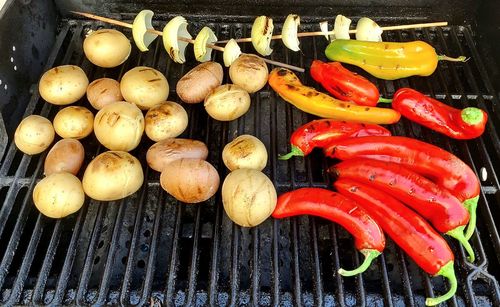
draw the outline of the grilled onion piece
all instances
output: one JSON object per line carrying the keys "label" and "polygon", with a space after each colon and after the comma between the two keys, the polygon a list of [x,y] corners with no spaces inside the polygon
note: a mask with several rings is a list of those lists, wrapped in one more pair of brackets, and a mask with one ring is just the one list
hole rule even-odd
{"label": "grilled onion piece", "polygon": [[148,51],[148,46],[156,39],[158,35],[147,31],[154,29],[152,25],[152,18],[154,14],[152,10],[143,10],[138,13],[134,20],[132,28],[132,33],[134,41],[140,51]]}
{"label": "grilled onion piece", "polygon": [[274,28],[272,19],[266,16],[260,16],[255,19],[252,27],[251,36],[251,40],[253,45],[257,52],[265,56],[270,55],[273,51],[270,47],[272,33]]}
{"label": "grilled onion piece", "polygon": [[286,47],[293,51],[299,51],[300,49],[299,45],[300,43],[297,35],[298,27],[300,24],[300,16],[293,14],[289,14],[286,19],[283,26],[282,33],[282,41]]}
{"label": "grilled onion piece", "polygon": [[241,55],[241,50],[239,46],[235,40],[234,39],[230,39],[227,43],[224,49],[223,56],[224,64],[227,68],[228,67]]}
{"label": "grilled onion piece", "polygon": [[383,31],[374,21],[366,17],[362,17],[358,22],[357,24],[356,31],[356,38],[357,40],[368,41],[382,41],[381,35]]}
{"label": "grilled onion piece", "polygon": [[208,27],[204,27],[198,34],[195,40],[194,45],[194,52],[196,60],[200,62],[205,62],[210,60],[211,56],[212,49],[206,46],[207,43],[212,44],[217,41],[217,38],[212,30]]}
{"label": "grilled onion piece", "polygon": [[179,37],[183,37],[185,38],[192,39],[192,37],[187,30],[187,22],[185,18],[181,16],[176,16],[171,20],[167,23],[163,30],[163,43],[165,48],[167,52],[174,62],[181,64],[185,63],[185,49],[189,43],[184,41],[179,40]]}
{"label": "grilled onion piece", "polygon": [[351,23],[350,19],[340,14],[336,16],[334,27],[334,33],[333,37],[336,39],[343,39],[350,40],[349,29]]}

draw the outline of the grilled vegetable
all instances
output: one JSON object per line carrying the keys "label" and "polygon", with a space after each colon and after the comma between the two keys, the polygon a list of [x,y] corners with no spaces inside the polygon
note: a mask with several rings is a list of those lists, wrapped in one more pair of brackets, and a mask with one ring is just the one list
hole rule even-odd
{"label": "grilled vegetable", "polygon": [[210,60],[211,56],[212,48],[207,48],[206,44],[212,44],[217,41],[217,38],[212,30],[208,27],[204,27],[198,34],[195,39],[194,46],[194,52],[196,60],[201,62],[205,62]]}
{"label": "grilled vegetable", "polygon": [[103,108],[104,106],[113,102],[122,101],[123,97],[120,90],[120,83],[114,79],[106,78],[101,78],[95,80],[88,85],[86,92],[87,99],[94,109],[99,110]]}
{"label": "grilled vegetable", "polygon": [[62,139],[55,144],[50,150],[47,155],[44,164],[44,173],[46,176],[54,173],[63,172],[67,172],[76,175],[80,169],[82,165],[84,158],[84,148],[82,144],[77,140],[73,139]]}
{"label": "grilled vegetable", "polygon": [[84,96],[89,82],[85,72],[80,67],[72,65],[65,65],[61,66],[55,67],[43,73],[38,86],[41,97],[48,102],[57,105],[67,105],[75,102]]}
{"label": "grilled vegetable", "polygon": [[226,84],[218,87],[211,91],[205,99],[204,105],[207,112],[214,119],[221,121],[230,121],[238,118],[246,113],[250,106],[251,100],[247,91],[238,85],[232,84]]}
{"label": "grilled vegetable", "polygon": [[384,136],[389,136],[391,135],[390,131],[381,126],[374,124],[364,124],[326,119],[322,119],[312,121],[300,127],[292,133],[290,140],[291,146],[291,152],[278,158],[282,160],[287,160],[294,156],[305,156],[312,152],[313,148],[325,148],[335,143],[336,141],[353,137],[360,137],[373,135]]}
{"label": "grilled vegetable", "polygon": [[269,71],[267,65],[262,58],[255,55],[249,54],[241,54],[232,64],[229,69],[229,73],[231,80],[234,84],[238,85],[245,89],[249,93],[254,93],[260,90],[266,85],[268,78]]}
{"label": "grilled vegetable", "polygon": [[154,13],[150,10],[141,10],[136,16],[133,22],[132,29],[132,33],[134,41],[140,51],[148,51],[149,45],[159,36],[154,33],[148,32],[148,30],[154,30],[152,24],[152,20]]}
{"label": "grilled vegetable", "polygon": [[430,45],[422,41],[404,42],[406,43],[394,42],[372,42],[353,40],[333,40],[327,47],[325,53],[328,59],[358,66],[379,79],[392,80],[418,75],[419,76],[430,76],[435,70],[439,60],[457,61],[464,62],[466,57],[451,58],[442,55],[438,56],[434,48]]}
{"label": "grilled vegetable", "polygon": [[187,22],[185,18],[181,16],[176,16],[167,23],[164,28],[162,37],[163,41],[164,47],[168,54],[174,62],[181,64],[185,63],[185,49],[189,43],[178,38],[181,37],[192,39],[192,37],[187,30]]}
{"label": "grilled vegetable", "polygon": [[162,188],[178,200],[187,203],[199,203],[207,200],[217,192],[220,180],[216,169],[209,163],[201,159],[185,158],[181,158],[167,164],[163,169],[160,177],[160,181]]}
{"label": "grilled vegetable", "polygon": [[44,117],[37,115],[30,115],[21,121],[16,129],[14,136],[14,140],[16,147],[24,153],[30,155],[39,154],[48,148],[54,139],[55,133],[52,123]]}
{"label": "grilled vegetable", "polygon": [[330,168],[329,172],[341,179],[351,179],[361,183],[367,184],[394,197],[407,205],[429,221],[439,232],[444,233],[458,240],[467,251],[469,255],[469,259],[472,263],[475,257],[471,245],[464,236],[464,229],[469,221],[469,215],[466,209],[462,205],[459,200],[448,191],[420,175],[398,164],[391,162],[380,161],[364,158],[346,160]]}
{"label": "grilled vegetable", "polygon": [[337,15],[335,19],[334,26],[334,35],[330,38],[339,39],[344,39],[348,40],[350,39],[349,28],[351,23],[350,19],[342,15]]}
{"label": "grilled vegetable", "polygon": [[33,191],[33,201],[37,209],[44,215],[51,218],[63,218],[79,210],[84,205],[85,195],[80,180],[72,174],[65,172],[50,174],[37,183]]}
{"label": "grilled vegetable", "polygon": [[137,158],[126,152],[120,151],[107,151],[97,156],[90,162],[85,171],[82,182],[85,193],[90,197],[96,200],[103,201],[110,201],[122,199],[136,192],[142,185],[144,179],[144,175],[142,169],[141,164]]}
{"label": "grilled vegetable", "polygon": [[457,282],[454,270],[454,256],[450,248],[446,242],[424,219],[400,202],[389,195],[367,185],[362,184],[352,180],[342,179],[334,183],[335,188],[343,195],[352,199],[362,208],[367,211],[380,226],[385,233],[397,244],[426,272],[434,276],[442,276],[448,279],[450,283],[450,288],[448,292],[441,296],[433,298],[427,298],[425,302],[428,306],[436,305],[453,297],[457,289]]}
{"label": "grilled vegetable", "polygon": [[93,113],[85,107],[77,106],[70,106],[62,109],[57,113],[55,117],[53,122],[54,128],[56,133],[63,138],[68,138],[81,139],[86,137],[93,131],[94,117]]}
{"label": "grilled vegetable", "polygon": [[314,60],[310,69],[310,73],[314,80],[318,82],[331,94],[336,98],[345,101],[350,101],[359,105],[370,106],[375,106],[379,102],[390,102],[391,100],[381,98],[378,90],[375,85],[365,78],[346,69],[338,62],[333,62],[325,63],[318,60]]}
{"label": "grilled vegetable", "polygon": [[480,109],[474,107],[470,107],[460,110],[447,105],[439,101],[429,97],[415,90],[408,88],[400,88],[394,95],[392,105],[393,108],[401,113],[405,117],[428,128],[456,139],[472,139],[481,136],[484,131],[488,118],[487,113]]}
{"label": "grilled vegetable", "polygon": [[369,136],[361,138],[356,138],[341,140],[324,150],[327,156],[344,160],[363,157],[382,161],[386,161],[398,163],[430,179],[448,190],[463,203],[470,215],[470,220],[465,236],[467,240],[471,237],[475,228],[476,218],[476,208],[479,197],[480,187],[479,181],[472,169],[457,157],[450,153],[436,146],[411,138],[392,136],[387,137],[377,136]]}
{"label": "grilled vegetable", "polygon": [[145,123],[145,133],[150,139],[157,142],[169,138],[177,137],[184,132],[188,125],[188,114],[182,106],[172,101],[165,101],[148,110],[144,119]]}
{"label": "grilled vegetable", "polygon": [[268,156],[265,145],[257,138],[251,135],[241,135],[236,138],[225,146],[222,152],[223,161],[227,168],[232,171],[236,169],[244,168],[249,169],[255,169],[260,171],[266,167]]}
{"label": "grilled vegetable", "polygon": [[134,104],[127,102],[116,102],[108,105],[101,109],[96,115],[94,122],[94,132],[99,142],[107,148],[111,150],[122,151],[130,151],[136,148],[140,142],[144,129],[144,117],[140,109]]}
{"label": "grilled vegetable", "polygon": [[169,138],[153,144],[147,151],[146,158],[148,165],[153,169],[161,173],[166,166],[166,165],[176,160],[183,158],[189,158],[206,160],[208,153],[208,148],[203,142],[195,140],[178,138]]}
{"label": "grilled vegetable", "polygon": [[86,56],[91,63],[100,67],[109,68],[119,66],[127,60],[131,52],[131,44],[128,38],[122,32],[112,29],[99,29],[101,30],[94,31],[86,37],[83,43],[83,49]]}
{"label": "grilled vegetable", "polygon": [[374,21],[366,17],[361,17],[357,23],[356,30],[356,40],[365,41],[381,42],[382,40],[381,35],[383,31]]}
{"label": "grilled vegetable", "polygon": [[251,41],[256,51],[262,55],[266,56],[271,54],[273,50],[270,47],[271,40],[272,34],[274,28],[272,19],[266,16],[260,16],[255,19],[252,27],[251,34]]}
{"label": "grilled vegetable", "polygon": [[259,171],[254,169],[237,169],[227,175],[222,186],[222,200],[225,212],[234,223],[244,227],[251,227],[259,225],[269,217],[275,208],[277,198],[276,191],[271,181],[266,175]]}
{"label": "grilled vegetable", "polygon": [[289,14],[285,20],[283,25],[282,34],[281,32],[283,42],[286,47],[293,51],[299,51],[300,49],[299,45],[300,43],[297,36],[298,28],[300,24],[300,16],[293,14]]}
{"label": "grilled vegetable", "polygon": [[321,217],[341,225],[350,233],[355,237],[355,246],[365,257],[364,261],[358,268],[349,271],[343,269],[339,269],[339,274],[346,276],[352,276],[364,272],[370,265],[373,259],[380,255],[385,247],[385,238],[381,228],[370,215],[355,202],[349,198],[329,190],[318,188],[302,188],[280,195],[278,199],[277,205],[272,215],[275,219],[307,214]]}
{"label": "grilled vegetable", "polygon": [[123,96],[126,101],[134,103],[142,110],[147,110],[159,103],[167,100],[169,93],[169,85],[167,80],[161,72],[153,68],[143,66],[139,66],[127,71],[123,76],[120,83],[120,89]]}
{"label": "grilled vegetable", "polygon": [[391,109],[361,106],[337,100],[327,95],[317,91],[314,88],[303,85],[298,78],[292,71],[282,68],[275,68],[270,74],[268,82],[271,87],[285,100],[305,112],[326,118],[338,120],[355,121],[364,123],[387,124],[394,123],[398,121],[400,117],[399,113]]}
{"label": "grilled vegetable", "polygon": [[187,73],[177,82],[176,89],[176,93],[183,102],[190,104],[203,102],[204,100],[211,91],[221,85],[223,78],[223,70],[221,65],[216,62],[206,62],[196,66]]}
{"label": "grilled vegetable", "polygon": [[223,57],[224,64],[226,67],[230,67],[233,62],[241,55],[241,50],[239,46],[235,40],[234,39],[230,39],[226,44],[224,48]]}

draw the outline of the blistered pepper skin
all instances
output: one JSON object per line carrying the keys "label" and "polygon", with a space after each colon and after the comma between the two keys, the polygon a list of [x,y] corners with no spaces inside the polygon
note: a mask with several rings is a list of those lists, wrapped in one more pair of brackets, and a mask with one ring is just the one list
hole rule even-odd
{"label": "blistered pepper skin", "polygon": [[374,42],[351,40],[343,40],[339,39],[331,42],[326,49],[325,53],[328,59],[358,66],[379,79],[392,80],[413,76],[429,76],[435,71],[439,58],[434,48],[430,45],[422,41],[404,42]]}

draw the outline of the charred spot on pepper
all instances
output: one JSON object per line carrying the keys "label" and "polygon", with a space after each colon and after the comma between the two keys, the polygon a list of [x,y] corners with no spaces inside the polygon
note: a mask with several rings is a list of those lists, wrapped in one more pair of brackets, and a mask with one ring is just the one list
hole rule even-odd
{"label": "charred spot on pepper", "polygon": [[376,174],[370,174],[369,177],[369,181],[373,182],[376,178]]}
{"label": "charred spot on pepper", "polygon": [[290,90],[297,90],[297,87],[293,85],[289,84],[286,84],[286,87]]}
{"label": "charred spot on pepper", "polygon": [[365,107],[364,111],[365,110],[366,111],[370,111],[370,108],[369,107]]}
{"label": "charred spot on pepper", "polygon": [[288,74],[288,71],[285,69],[282,68],[278,70],[277,73],[279,76],[284,76]]}

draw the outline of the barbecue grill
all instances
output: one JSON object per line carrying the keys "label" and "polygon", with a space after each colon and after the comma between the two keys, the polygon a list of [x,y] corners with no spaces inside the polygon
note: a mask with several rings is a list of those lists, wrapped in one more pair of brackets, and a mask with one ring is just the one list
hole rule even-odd
{"label": "barbecue grill", "polygon": [[[152,142],[144,136],[140,146],[132,152],[142,162],[146,180],[138,192],[121,201],[101,202],[88,199],[81,211],[61,220],[46,218],[35,209],[31,196],[35,183],[42,178],[45,154],[26,156],[13,144],[13,131],[22,118],[30,114],[39,114],[52,120],[60,107],[43,102],[36,87],[42,73],[52,67],[65,64],[80,65],[91,81],[104,76],[118,79],[130,68],[141,65],[154,67],[166,75],[171,86],[170,100],[180,102],[174,91],[176,82],[197,63],[189,50],[184,66],[170,60],[158,38],[145,54],[133,47],[131,57],[122,65],[113,69],[99,68],[90,63],[83,54],[82,43],[87,31],[114,26],[73,16],[68,10],[84,11],[131,22],[138,11],[146,8],[155,11],[154,26],[159,30],[173,16],[181,14],[188,20],[190,33],[197,33],[204,25],[212,28],[219,39],[248,37],[254,17],[265,13],[275,19],[275,33],[279,33],[285,16],[292,12],[302,15],[301,31],[318,31],[318,22],[340,13],[354,19],[367,16],[384,25],[444,20],[450,23],[447,27],[386,32],[382,38],[387,41],[425,40],[441,53],[472,57],[467,63],[440,63],[436,72],[428,78],[414,77],[393,81],[378,80],[355,68],[349,67],[374,81],[384,97],[390,97],[400,87],[409,86],[458,107],[477,106],[489,112],[489,122],[483,137],[469,141],[455,141],[404,119],[389,127],[392,133],[421,139],[450,151],[470,165],[482,179],[477,228],[471,242],[478,258],[474,264],[467,262],[464,250],[454,241],[448,240],[455,254],[459,288],[454,298],[446,303],[452,306],[500,306],[500,240],[497,226],[500,219],[500,161],[499,44],[499,4],[494,1],[441,1],[438,5],[431,1],[289,1],[239,1],[144,1],[112,0],[102,4],[91,0],[51,1],[8,0],[0,12],[0,106],[3,120],[0,124],[0,304],[71,305],[110,304],[160,306],[164,305],[361,306],[422,306],[425,298],[445,291],[448,287],[442,278],[431,278],[421,270],[389,239],[387,249],[364,274],[354,277],[344,278],[337,274],[338,267],[357,268],[361,259],[347,231],[326,220],[307,216],[280,220],[269,219],[256,228],[242,228],[232,223],[222,209],[220,192],[202,205],[187,205],[180,203],[163,191],[159,183],[159,174],[146,166],[145,154]],[[221,148],[238,135],[247,133],[260,137],[269,151],[269,161],[264,171],[273,182],[279,194],[300,187],[328,187],[332,184],[324,171],[331,162],[318,151],[306,158],[279,162],[277,156],[288,151],[288,139],[292,131],[313,118],[285,102],[267,86],[253,95],[250,111],[238,120],[225,123],[210,119],[201,105],[185,105],[191,123],[182,136],[204,141],[210,148],[208,159],[218,170],[222,179],[227,173],[221,158]],[[315,58],[325,60],[324,52],[327,42],[322,36],[300,39],[302,52],[294,53],[278,42],[273,43],[271,59],[307,68]],[[86,149],[85,165],[104,149],[92,135],[82,141]],[[298,76],[307,84],[319,88],[307,72]],[[255,53],[251,44],[240,44],[243,52]],[[213,52],[213,60],[222,63],[222,53]],[[116,28],[131,38],[130,29]],[[78,104],[89,105],[84,97]],[[225,82],[230,81],[225,68]]]}

